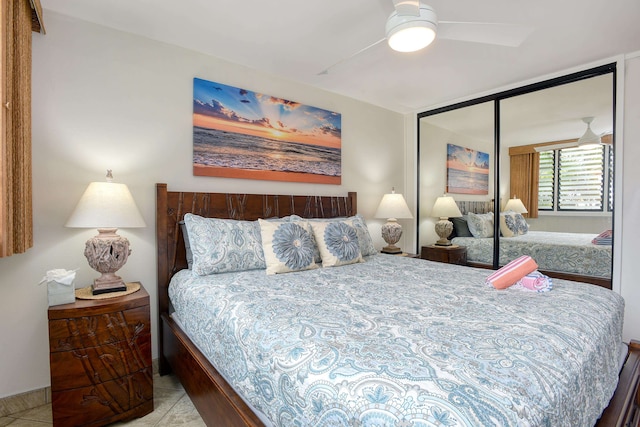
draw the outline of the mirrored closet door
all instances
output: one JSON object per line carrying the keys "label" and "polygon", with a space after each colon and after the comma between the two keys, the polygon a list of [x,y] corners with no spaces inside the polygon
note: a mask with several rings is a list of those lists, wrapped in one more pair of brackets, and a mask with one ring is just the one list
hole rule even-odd
{"label": "mirrored closet door", "polygon": [[496,268],[523,254],[534,257],[544,272],[555,277],[584,281],[611,287],[612,256],[615,98],[615,63],[482,98],[418,114],[418,248],[434,244],[441,237],[435,232],[440,213],[434,207],[437,199],[445,194],[455,200],[460,213],[450,213],[453,226],[451,243],[466,247],[468,265]]}

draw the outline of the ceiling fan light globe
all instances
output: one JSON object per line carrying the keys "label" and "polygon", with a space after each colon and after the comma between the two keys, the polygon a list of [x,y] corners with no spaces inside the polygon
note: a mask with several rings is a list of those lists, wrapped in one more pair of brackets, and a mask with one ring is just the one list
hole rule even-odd
{"label": "ceiling fan light globe", "polygon": [[435,38],[435,32],[429,28],[412,26],[412,27],[405,28],[397,31],[388,38],[388,45],[394,50],[400,52],[414,52],[424,48],[431,44]]}
{"label": "ceiling fan light globe", "polygon": [[395,10],[388,18],[386,24],[386,35],[389,46],[394,50],[401,52],[413,52],[424,48],[434,41],[437,31],[437,16],[431,7],[421,4],[419,16],[409,15],[399,15]]}

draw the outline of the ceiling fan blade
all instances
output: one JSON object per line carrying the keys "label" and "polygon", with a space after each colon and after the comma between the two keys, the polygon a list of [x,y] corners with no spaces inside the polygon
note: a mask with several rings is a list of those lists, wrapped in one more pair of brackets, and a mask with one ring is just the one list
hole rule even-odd
{"label": "ceiling fan blade", "polygon": [[420,16],[420,4],[419,0],[393,0],[394,6],[396,11],[398,15],[403,16]]}
{"label": "ceiling fan blade", "polygon": [[339,65],[354,58],[367,50],[381,43],[387,39],[383,38],[363,48],[347,57],[344,58],[331,65],[320,72],[316,75],[324,75],[328,74],[330,70]]}
{"label": "ceiling fan blade", "polygon": [[439,21],[438,30],[438,37],[445,39],[498,45],[510,47],[519,47],[533,31],[535,28],[529,26],[510,24],[492,23],[459,22],[451,21]]}

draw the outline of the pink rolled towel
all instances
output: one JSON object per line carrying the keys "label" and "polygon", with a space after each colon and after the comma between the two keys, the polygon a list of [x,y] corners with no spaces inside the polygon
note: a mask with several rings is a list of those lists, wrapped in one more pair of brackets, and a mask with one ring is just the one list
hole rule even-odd
{"label": "pink rolled towel", "polygon": [[505,289],[511,286],[530,273],[538,268],[537,264],[530,256],[524,255],[515,259],[496,271],[487,278],[486,282],[491,284],[497,289]]}
{"label": "pink rolled towel", "polygon": [[516,283],[527,289],[538,292],[544,292],[552,290],[552,279],[536,270],[528,274]]}

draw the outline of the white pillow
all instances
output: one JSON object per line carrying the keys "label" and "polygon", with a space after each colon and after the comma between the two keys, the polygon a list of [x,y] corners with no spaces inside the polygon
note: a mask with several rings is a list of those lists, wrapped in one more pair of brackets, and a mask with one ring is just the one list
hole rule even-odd
{"label": "white pillow", "polygon": [[342,221],[316,221],[310,222],[312,227],[322,260],[322,266],[327,267],[351,264],[363,261],[359,244],[357,229],[348,220]]}
{"label": "white pillow", "polygon": [[312,231],[307,221],[290,222],[286,220],[284,221],[270,221],[259,219],[259,222],[267,274],[287,273],[289,272],[313,269],[318,267],[314,259],[314,253],[315,249]]}
{"label": "white pillow", "polygon": [[469,229],[473,236],[477,238],[482,238],[493,237],[494,233],[494,216],[493,211],[485,214],[476,214],[470,212],[468,215],[468,223]]}

